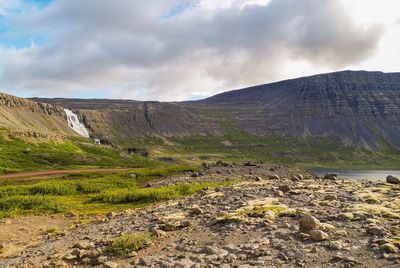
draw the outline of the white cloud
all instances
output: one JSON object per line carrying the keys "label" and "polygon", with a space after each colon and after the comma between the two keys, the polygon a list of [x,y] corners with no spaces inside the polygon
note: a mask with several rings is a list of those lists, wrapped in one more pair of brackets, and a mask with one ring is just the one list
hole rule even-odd
{"label": "white cloud", "polygon": [[164,17],[174,7],[183,3],[179,0],[156,1],[121,0],[116,3],[106,0],[56,0],[52,5],[44,9],[11,16],[7,19],[18,26],[33,31],[44,30],[51,33],[46,44],[21,50],[1,48],[0,55],[4,60],[0,74],[0,87],[16,95],[59,96],[87,96],[92,93],[96,96],[167,100],[183,100],[199,95],[209,95],[225,90],[316,72],[339,69],[351,66],[360,66],[374,55],[376,47],[381,45],[380,39],[388,22],[377,19],[366,22],[361,19],[362,15],[353,15],[356,5],[334,0],[236,0],[218,1],[202,0],[196,6],[169,18]]}

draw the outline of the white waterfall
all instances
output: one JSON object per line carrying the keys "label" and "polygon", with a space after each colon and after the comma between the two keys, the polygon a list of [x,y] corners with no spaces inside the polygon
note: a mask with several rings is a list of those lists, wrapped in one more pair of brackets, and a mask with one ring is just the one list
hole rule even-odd
{"label": "white waterfall", "polygon": [[67,119],[69,127],[82,136],[89,138],[89,132],[86,128],[83,123],[80,122],[78,116],[70,110],[66,109],[64,109],[65,112],[67,116]]}

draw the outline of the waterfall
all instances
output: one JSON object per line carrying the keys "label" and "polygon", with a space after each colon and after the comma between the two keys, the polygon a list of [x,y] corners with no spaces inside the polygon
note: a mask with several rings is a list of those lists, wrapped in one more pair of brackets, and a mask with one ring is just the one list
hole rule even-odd
{"label": "waterfall", "polygon": [[74,131],[82,136],[89,138],[89,132],[86,128],[83,123],[80,122],[78,116],[70,110],[66,109],[64,109],[65,112],[67,116],[67,119],[69,127],[73,129]]}

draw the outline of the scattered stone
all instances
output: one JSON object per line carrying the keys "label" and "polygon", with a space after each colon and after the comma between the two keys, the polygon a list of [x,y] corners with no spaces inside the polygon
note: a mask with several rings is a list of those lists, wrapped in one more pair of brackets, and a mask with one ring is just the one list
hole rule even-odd
{"label": "scattered stone", "polygon": [[278,186],[278,190],[283,192],[284,193],[289,192],[291,188],[290,187],[289,185],[285,184],[283,185]]}
{"label": "scattered stone", "polygon": [[338,216],[339,219],[344,220],[350,220],[354,219],[354,215],[351,213],[340,213]]}
{"label": "scattered stone", "polygon": [[106,217],[109,219],[111,219],[115,217],[116,215],[116,213],[114,212],[110,212],[106,214]]}
{"label": "scattered stone", "polygon": [[167,233],[165,231],[158,229],[154,228],[150,230],[150,233],[155,236],[155,237],[160,238],[167,236]]}
{"label": "scattered stone", "polygon": [[319,229],[320,225],[320,221],[316,218],[310,215],[306,215],[301,217],[299,223],[301,232],[302,231],[306,231],[315,230]]}
{"label": "scattered stone", "polygon": [[391,175],[388,175],[386,179],[387,183],[394,184],[400,184],[400,179]]}
{"label": "scattered stone", "polygon": [[337,196],[338,195],[332,194],[328,194],[323,198],[328,201],[333,201],[338,199]]}
{"label": "scattered stone", "polygon": [[103,267],[106,268],[116,268],[120,265],[118,264],[110,261],[106,261],[108,262],[105,262]]}
{"label": "scattered stone", "polygon": [[335,173],[327,173],[329,174],[325,174],[324,177],[325,180],[336,180],[338,179],[338,175]]}
{"label": "scattered stone", "polygon": [[379,236],[384,236],[385,234],[385,230],[382,229],[382,228],[375,226],[371,227],[370,227],[365,231],[369,234]]}
{"label": "scattered stone", "polygon": [[383,251],[387,253],[397,253],[398,251],[398,249],[394,244],[390,243],[386,243],[382,245],[381,244],[380,249]]}
{"label": "scattered stone", "polygon": [[126,177],[130,179],[136,179],[137,177],[137,175],[133,173],[128,173],[130,174],[126,174]]}
{"label": "scattered stone", "polygon": [[313,241],[318,242],[325,240],[329,238],[329,235],[324,232],[320,230],[312,230],[310,233],[310,237]]}
{"label": "scattered stone", "polygon": [[190,209],[190,213],[194,215],[204,214],[202,213],[204,213],[202,209],[197,205],[193,205]]}
{"label": "scattered stone", "polygon": [[269,175],[269,179],[275,180],[279,180],[281,178],[277,175],[271,175],[270,177]]}

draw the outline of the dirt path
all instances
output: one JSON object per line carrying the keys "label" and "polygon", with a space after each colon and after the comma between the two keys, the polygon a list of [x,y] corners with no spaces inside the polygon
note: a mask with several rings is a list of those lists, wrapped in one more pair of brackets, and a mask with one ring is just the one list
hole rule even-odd
{"label": "dirt path", "polygon": [[40,171],[30,172],[16,173],[4,175],[0,175],[0,180],[12,179],[31,178],[36,178],[53,176],[71,174],[83,173],[85,172],[106,173],[122,172],[127,171],[132,169],[124,168],[98,168],[94,169],[81,169],[59,170]]}

